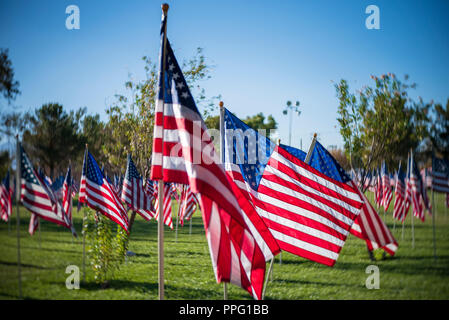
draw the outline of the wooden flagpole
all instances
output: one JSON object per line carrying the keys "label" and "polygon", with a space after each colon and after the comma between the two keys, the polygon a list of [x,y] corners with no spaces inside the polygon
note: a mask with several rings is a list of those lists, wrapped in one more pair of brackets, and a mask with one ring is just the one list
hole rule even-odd
{"label": "wooden flagpole", "polygon": [[[158,211],[158,296],[159,300],[164,300],[164,183],[162,179],[158,181],[158,200],[159,204]],[[169,6],[166,2],[161,6],[165,20],[163,35],[163,47],[162,58],[161,75],[162,103],[162,113],[164,116],[165,92],[165,78],[166,56],[167,30],[167,14]],[[164,137],[163,128],[162,129],[162,146]]]}
{"label": "wooden flagpole", "polygon": [[[220,132],[220,156],[222,164],[223,166],[225,162],[225,134],[224,115],[225,111],[224,109],[224,105],[223,101],[219,101],[220,113],[220,128],[219,126]],[[224,300],[228,300],[228,289],[227,284],[225,281],[223,284],[224,295],[223,296]]]}
{"label": "wooden flagpole", "polygon": [[16,216],[17,222],[16,220],[17,232],[17,255],[18,277],[18,281],[19,299],[22,299],[22,287],[21,266],[20,240],[20,220],[19,205],[21,194],[20,196],[21,188],[21,155],[19,145],[18,134],[16,137]]}
{"label": "wooden flagpole", "polygon": [[[279,256],[279,265],[282,265],[282,251],[280,251]],[[281,141],[280,137],[277,142],[277,145],[280,145]],[[274,260],[274,257],[273,258]]]}
{"label": "wooden flagpole", "polygon": [[[82,242],[83,248],[82,266],[83,274],[83,282],[87,281],[86,280],[86,272],[85,268],[86,252],[85,248],[86,240],[86,231],[88,230],[84,230],[84,227],[86,223],[87,218],[86,209],[84,205],[83,210],[83,212],[82,229],[81,228],[83,235],[83,244]],[[85,149],[85,154],[86,156],[84,160],[86,161],[87,159],[88,145],[86,142]],[[81,188],[81,183],[80,185],[80,190]],[[83,165],[84,167],[84,162]]]}

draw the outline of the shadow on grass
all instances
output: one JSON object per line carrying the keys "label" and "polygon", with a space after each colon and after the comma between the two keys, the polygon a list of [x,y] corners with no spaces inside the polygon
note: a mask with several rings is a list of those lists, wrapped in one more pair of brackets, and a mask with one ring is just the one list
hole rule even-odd
{"label": "shadow on grass", "polygon": [[[34,265],[29,264],[21,263],[21,267],[26,268],[30,268],[42,270],[48,269],[48,270],[53,268],[50,268]],[[10,266],[13,267],[17,267],[17,262],[10,262],[0,261],[0,265]]]}

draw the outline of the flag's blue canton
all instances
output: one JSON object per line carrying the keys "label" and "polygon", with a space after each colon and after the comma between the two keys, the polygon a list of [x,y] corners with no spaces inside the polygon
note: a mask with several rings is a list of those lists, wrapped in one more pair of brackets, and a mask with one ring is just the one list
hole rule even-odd
{"label": "flag's blue canton", "polygon": [[381,168],[382,172],[382,175],[386,175],[389,176],[388,170],[387,168],[387,164],[386,166],[385,161],[383,161],[382,164],[382,170]]}
{"label": "flag's blue canton", "polygon": [[[233,163],[239,165],[244,179],[251,187],[252,189],[257,190],[260,181],[271,154],[277,145],[267,138],[261,135],[255,130],[251,128],[227,110],[226,108],[224,120],[226,130],[240,130],[233,132],[232,136],[236,138],[232,142],[232,151],[233,159],[230,159]],[[226,135],[228,135],[229,131],[226,131]],[[231,150],[226,150],[226,152],[231,152]],[[243,145],[243,150],[241,149]]]}
{"label": "flag's blue canton", "polygon": [[405,185],[405,179],[406,175],[402,169],[402,168],[400,163],[397,175],[398,180],[402,182],[401,183]]}
{"label": "flag's blue canton", "polygon": [[341,182],[346,183],[351,180],[344,170],[327,150],[317,141],[311,155],[310,164],[311,166],[327,176],[333,178],[333,179]]}
{"label": "flag's blue canton", "polygon": [[280,143],[280,147],[287,151],[288,152],[293,155],[297,158],[303,161],[305,161],[306,156],[307,154],[303,151],[299,149],[287,145],[281,144]]}
{"label": "flag's blue canton", "polygon": [[[165,72],[165,97],[164,102],[171,104],[178,104],[191,109],[196,112],[199,113],[189,88],[177,61],[168,39],[167,40],[166,52],[167,56]],[[161,77],[162,71],[160,71],[159,74],[158,99],[163,100],[163,94]],[[160,66],[159,70],[162,70],[162,58],[160,58]]]}
{"label": "flag's blue canton", "polygon": [[26,182],[33,184],[39,184],[39,183],[33,171],[34,171],[30,161],[29,160],[25,152],[22,147],[20,147],[21,151],[21,177],[26,180]]}
{"label": "flag's blue canton", "polygon": [[64,176],[58,176],[51,185],[50,188],[54,191],[58,190],[63,187],[64,181]]}
{"label": "flag's blue canton", "polygon": [[86,178],[94,182],[99,185],[103,185],[103,175],[97,163],[89,151],[87,155],[86,172]]}
{"label": "flag's blue canton", "polygon": [[66,181],[68,186],[71,186],[72,184],[71,172],[71,168],[70,166],[66,175],[65,180]]}
{"label": "flag's blue canton", "polygon": [[133,178],[140,179],[141,179],[141,177],[136,168],[131,157],[129,155],[128,157],[128,166],[126,174],[127,174],[126,178],[128,181],[132,181]]}
{"label": "flag's blue canton", "polygon": [[432,167],[433,172],[443,174],[448,177],[449,177],[449,161],[435,157],[436,156],[433,156],[433,160]]}

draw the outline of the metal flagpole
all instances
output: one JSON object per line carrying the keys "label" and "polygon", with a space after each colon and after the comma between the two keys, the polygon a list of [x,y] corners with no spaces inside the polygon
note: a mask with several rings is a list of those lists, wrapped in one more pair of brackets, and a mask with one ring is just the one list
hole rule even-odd
{"label": "metal flagpole", "polygon": [[262,300],[264,300],[264,299],[266,288],[268,281],[270,275],[272,271],[274,259],[274,257],[273,257],[270,262],[270,264],[268,272],[266,276],[265,283],[263,289],[262,296]]}
{"label": "metal flagpole", "polygon": [[[225,134],[224,115],[225,111],[224,109],[224,105],[223,101],[219,101],[220,113],[220,154],[222,165],[224,165],[225,161]],[[224,296],[224,300],[228,300],[228,291],[227,284],[225,281],[223,284]]]}
{"label": "metal flagpole", "polygon": [[[159,300],[164,300],[164,201],[163,197],[164,191],[164,183],[162,179],[158,181],[158,200],[159,204],[158,211],[158,268],[158,296]],[[162,62],[161,79],[162,101],[162,120],[164,116],[165,102],[165,78],[166,56],[167,30],[167,13],[170,6],[166,3],[161,5],[165,21],[164,27],[163,42]],[[164,130],[162,127],[162,144],[163,146],[164,134]]]}
{"label": "metal flagpole", "polygon": [[[433,245],[434,257],[435,261],[437,259],[436,250],[436,235],[435,224],[436,212],[437,210],[435,206],[434,194],[434,190],[433,185],[432,183],[431,188],[432,206],[432,210],[433,212],[431,213],[432,217],[433,235]],[[425,185],[426,180],[425,182],[424,180],[424,192],[428,193],[427,192],[427,189]],[[433,160],[432,158],[432,173],[433,171]],[[432,154],[433,156],[433,151]]]}
{"label": "metal flagpole", "polygon": [[[414,249],[415,245],[414,228],[414,207],[411,213],[411,217],[412,233],[412,249]],[[411,149],[410,154],[410,176],[413,169],[413,153]],[[412,202],[413,204],[413,201]]]}
{"label": "metal flagpole", "polygon": [[22,299],[22,290],[21,267],[21,263],[20,242],[20,216],[19,209],[20,195],[21,187],[20,189],[21,182],[20,184],[21,178],[21,157],[19,145],[18,134],[16,137],[16,216],[17,222],[16,220],[17,232],[17,255],[18,275],[18,279],[19,299]]}

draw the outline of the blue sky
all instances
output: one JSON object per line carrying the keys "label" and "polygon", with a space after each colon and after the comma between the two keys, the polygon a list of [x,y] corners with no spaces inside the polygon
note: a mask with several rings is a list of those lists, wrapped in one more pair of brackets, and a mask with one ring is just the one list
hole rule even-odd
{"label": "blue sky", "polygon": [[[407,73],[418,86],[410,96],[444,103],[449,97],[449,1],[411,1],[400,0],[378,1],[215,1],[179,0],[169,2],[168,35],[179,61],[189,59],[200,46],[214,68],[211,79],[203,83],[208,95],[222,95],[225,106],[241,118],[260,112],[273,115],[279,123],[279,135],[284,143],[288,142],[288,117],[281,114],[287,100],[301,101],[302,115],[294,119],[292,145],[298,147],[302,137],[303,149],[307,149],[314,132],[318,132],[321,144],[343,146],[336,119],[338,103],[332,81],[337,82],[342,78],[347,79],[353,91],[371,83],[370,75],[392,72],[402,78]],[[87,106],[89,113],[98,113],[106,120],[104,109],[114,100],[114,94],[125,93],[124,84],[131,74],[134,79],[144,79],[142,56],[146,55],[156,60],[159,50],[159,31],[161,12],[159,1],[18,1],[0,0],[0,45],[8,49],[22,94],[13,102],[23,110],[30,110],[49,102],[59,102],[69,110]],[[380,30],[369,30],[365,27],[366,7],[372,3],[380,8]],[[80,30],[66,30],[66,7],[73,4],[80,8]],[[6,102],[1,99],[2,109],[6,108]]]}

